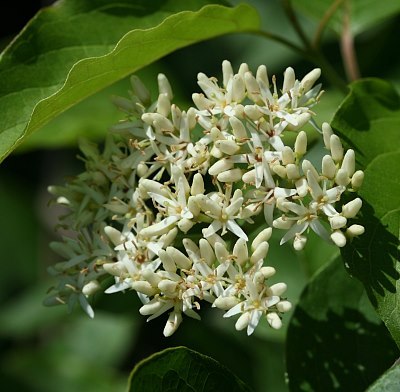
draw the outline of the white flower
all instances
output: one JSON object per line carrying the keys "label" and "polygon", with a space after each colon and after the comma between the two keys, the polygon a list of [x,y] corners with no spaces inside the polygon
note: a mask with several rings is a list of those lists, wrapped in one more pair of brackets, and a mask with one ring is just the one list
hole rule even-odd
{"label": "white flower", "polygon": [[237,223],[235,219],[239,218],[239,211],[244,201],[241,190],[237,189],[234,193],[232,197],[230,197],[230,191],[231,187],[227,187],[227,191],[223,194],[218,192],[206,195],[197,195],[196,200],[200,208],[208,217],[213,219],[213,221],[208,228],[203,231],[203,233],[206,238],[216,233],[222,229],[221,235],[225,235],[228,229],[237,236],[246,240],[249,238]]}

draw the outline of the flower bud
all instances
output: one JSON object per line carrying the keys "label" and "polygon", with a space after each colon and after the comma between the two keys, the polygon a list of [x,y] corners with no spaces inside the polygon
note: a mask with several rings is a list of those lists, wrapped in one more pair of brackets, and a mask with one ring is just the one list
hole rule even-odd
{"label": "flower bud", "polygon": [[292,220],[284,219],[283,217],[279,217],[273,221],[273,227],[279,229],[287,230],[291,228],[293,224],[293,222]]}
{"label": "flower bud", "polygon": [[139,309],[139,313],[142,315],[151,315],[157,313],[164,305],[164,303],[159,301],[152,301],[144,305]]}
{"label": "flower bud", "polygon": [[104,229],[105,234],[106,234],[113,244],[116,246],[122,243],[124,237],[123,236],[120,231],[111,226],[106,226]]}
{"label": "flower bud", "polygon": [[224,60],[222,63],[223,82],[224,87],[227,87],[228,83],[231,78],[233,78],[234,73],[232,67],[231,63],[227,60]]}
{"label": "flower bud", "polygon": [[199,110],[208,110],[214,107],[215,105],[215,103],[209,99],[204,96],[204,94],[197,93],[193,93],[192,95],[192,99],[194,103]]}
{"label": "flower bud", "polygon": [[354,218],[357,214],[361,208],[362,204],[362,200],[359,198],[357,198],[353,200],[342,206],[342,215],[346,217],[347,218]]}
{"label": "flower bud", "polygon": [[267,313],[266,318],[271,327],[275,329],[280,329],[282,326],[282,322],[277,313],[273,312],[269,313]]}
{"label": "flower bud", "polygon": [[258,261],[262,260],[267,256],[269,248],[269,246],[268,242],[264,241],[265,242],[261,242],[258,247],[254,250],[250,258],[250,262],[253,264],[257,263]]}
{"label": "flower bud", "polygon": [[298,166],[292,163],[291,163],[286,166],[286,170],[287,178],[290,180],[296,180],[300,177],[299,168]]}
{"label": "flower bud", "polygon": [[216,299],[213,304],[213,307],[216,307],[223,310],[228,310],[239,303],[239,299],[237,297],[231,296],[221,297],[221,296],[217,298]]}
{"label": "flower bud", "polygon": [[300,131],[296,138],[295,145],[295,152],[297,155],[298,156],[302,156],[306,153],[307,149],[307,135],[304,131]]}
{"label": "flower bud", "polygon": [[167,253],[179,268],[183,269],[187,269],[187,270],[191,268],[192,264],[191,260],[180,251],[177,249],[173,247],[170,246],[165,249]]}
{"label": "flower bud", "polygon": [[293,69],[294,68],[289,67],[285,70],[284,75],[284,79],[282,91],[283,94],[287,92],[294,87],[295,79],[295,73]]}
{"label": "flower bud", "polygon": [[160,251],[159,249],[158,255],[161,260],[162,263],[165,271],[172,272],[176,272],[176,265],[173,259],[167,253],[165,250],[161,249]]}
{"label": "flower bud", "polygon": [[238,319],[235,324],[235,329],[238,331],[245,329],[249,324],[250,322],[250,314],[249,312],[245,312],[241,314],[241,315]]}
{"label": "flower bud", "polygon": [[210,266],[214,263],[215,259],[215,254],[210,244],[206,239],[202,238],[199,242],[199,246],[201,258]]}
{"label": "flower bud", "polygon": [[295,160],[295,157],[293,151],[289,146],[285,146],[282,151],[282,161],[283,165],[294,164]]}
{"label": "flower bud", "polygon": [[265,267],[261,267],[260,271],[263,275],[265,280],[273,276],[276,272],[275,268],[268,266],[263,266]]}
{"label": "flower bud", "polygon": [[306,196],[308,192],[308,184],[306,178],[302,177],[295,182],[295,185],[298,196],[302,198]]}
{"label": "flower bud", "polygon": [[101,287],[100,283],[96,280],[92,280],[83,286],[82,291],[82,293],[86,296],[88,296],[93,295],[93,294],[101,289]]}
{"label": "flower bud", "polygon": [[346,235],[351,238],[352,237],[353,237],[361,235],[365,232],[365,228],[361,225],[353,224],[346,230]]}
{"label": "flower bud", "polygon": [[232,101],[235,102],[241,102],[245,97],[246,92],[245,87],[245,83],[242,76],[239,74],[237,74],[233,76],[232,83]]}
{"label": "flower bud", "polygon": [[231,126],[233,131],[233,133],[236,139],[242,140],[247,138],[247,133],[245,127],[241,121],[235,117],[230,117],[229,120]]}
{"label": "flower bud", "polygon": [[[185,218],[184,218],[180,220],[177,225],[182,232],[186,234],[190,229],[194,226],[195,222],[189,219]],[[194,202],[193,204],[195,204]]]}
{"label": "flower bud", "polygon": [[234,164],[233,161],[229,160],[227,157],[216,162],[209,168],[208,173],[213,176],[215,176],[222,172],[226,171],[232,168],[233,168]]}
{"label": "flower bud", "polygon": [[346,170],[340,168],[337,172],[336,174],[335,181],[337,185],[346,186],[349,184],[350,180],[350,179]]}
{"label": "flower bud", "polygon": [[147,89],[138,76],[134,75],[132,75],[130,79],[130,80],[134,95],[146,106],[150,104],[151,102],[151,98],[149,90]]}
{"label": "flower bud", "polygon": [[301,81],[300,84],[303,90],[303,94],[309,91],[320,76],[321,74],[321,69],[319,68],[315,68],[310,72],[306,75],[304,77]]}
{"label": "flower bud", "polygon": [[322,160],[322,175],[329,179],[331,179],[335,178],[335,177],[337,170],[335,163],[330,155],[325,155]]}
{"label": "flower bud", "polygon": [[218,181],[223,182],[235,182],[239,181],[242,177],[242,170],[238,168],[236,168],[234,169],[229,170],[219,173],[217,176]]}
{"label": "flower bud", "polygon": [[163,279],[158,283],[158,287],[160,291],[168,295],[168,294],[172,294],[175,292],[178,282],[172,281],[168,279]]}
{"label": "flower bud", "polygon": [[344,247],[345,246],[347,241],[345,235],[339,230],[335,231],[330,235],[330,237],[336,246],[340,247]]}
{"label": "flower bud", "polygon": [[282,313],[284,313],[290,311],[292,307],[292,305],[289,301],[283,300],[285,301],[280,301],[276,306],[278,311]]}
{"label": "flower bud", "polygon": [[337,136],[338,135],[332,134],[330,138],[330,148],[332,157],[335,162],[340,162],[343,158],[343,147],[339,137]]}
{"label": "flower bud", "polygon": [[236,262],[240,265],[242,265],[248,258],[248,252],[247,243],[243,238],[239,238],[236,242],[233,249],[233,254],[236,258]]}
{"label": "flower bud", "polygon": [[270,289],[272,291],[273,295],[277,296],[281,296],[287,289],[287,285],[285,283],[281,282],[282,283],[277,283],[271,286]]}
{"label": "flower bud", "polygon": [[256,79],[259,84],[263,84],[265,88],[269,88],[269,84],[270,85],[268,76],[267,69],[265,65],[260,65],[257,70],[256,75]]}
{"label": "flower bud", "polygon": [[259,232],[252,242],[251,247],[251,248],[253,251],[259,247],[262,242],[267,242],[271,238],[272,232],[272,228],[270,227],[268,227]]}
{"label": "flower bud", "polygon": [[333,131],[330,125],[326,122],[325,121],[322,125],[322,129],[324,144],[326,148],[330,150],[330,138],[333,134]]}
{"label": "flower bud", "polygon": [[328,218],[330,223],[331,228],[334,230],[342,228],[346,226],[347,222],[347,218],[341,215],[336,215],[332,217],[330,217]]}
{"label": "flower bud", "polygon": [[364,172],[360,170],[357,170],[353,175],[351,181],[352,188],[355,190],[358,190],[362,185],[364,178]]}
{"label": "flower bud", "polygon": [[258,83],[256,79],[252,74],[251,72],[247,72],[244,74],[244,78],[248,96],[252,101],[257,102],[260,98],[260,88]]}
{"label": "flower bud", "polygon": [[253,169],[249,171],[244,173],[242,177],[242,181],[247,184],[254,184],[255,182],[255,175],[256,173],[255,169]]}
{"label": "flower bud", "polygon": [[171,86],[167,78],[164,74],[160,73],[158,76],[157,81],[158,79],[158,85],[159,93],[162,94],[166,94],[169,100],[172,101],[173,97]]}
{"label": "flower bud", "polygon": [[229,155],[233,155],[237,153],[239,151],[240,147],[240,146],[237,145],[235,141],[231,140],[218,140],[215,142],[215,146],[220,149],[223,153]]}
{"label": "flower bud", "polygon": [[161,115],[166,117],[170,114],[171,110],[171,103],[169,99],[167,94],[163,93],[164,94],[160,94],[157,101],[157,113],[161,114]]}
{"label": "flower bud", "polygon": [[164,329],[163,333],[165,337],[168,337],[172,335],[177,329],[182,321],[182,316],[180,312],[178,312],[174,311],[170,313],[169,317]]}
{"label": "flower bud", "polygon": [[158,290],[152,286],[149,282],[145,281],[135,281],[131,283],[131,288],[137,291],[138,292],[148,296],[152,296],[156,294]]}
{"label": "flower bud", "polygon": [[293,242],[293,247],[296,251],[300,251],[303,250],[307,242],[307,237],[306,237],[302,235],[296,235]]}
{"label": "flower bud", "polygon": [[221,263],[229,259],[229,253],[225,246],[218,242],[215,245],[215,253],[217,260]]}
{"label": "flower bud", "polygon": [[355,170],[355,155],[354,150],[350,149],[348,150],[347,150],[345,154],[342,162],[341,169],[345,170],[346,171],[348,176],[350,177],[354,174]]}
{"label": "flower bud", "polygon": [[246,116],[252,120],[255,121],[259,120],[262,116],[263,118],[263,114],[259,109],[258,105],[246,105],[244,109],[245,111]]}
{"label": "flower bud", "polygon": [[273,172],[277,174],[280,177],[284,179],[287,177],[287,171],[286,167],[283,166],[278,164],[275,164],[272,168]]}

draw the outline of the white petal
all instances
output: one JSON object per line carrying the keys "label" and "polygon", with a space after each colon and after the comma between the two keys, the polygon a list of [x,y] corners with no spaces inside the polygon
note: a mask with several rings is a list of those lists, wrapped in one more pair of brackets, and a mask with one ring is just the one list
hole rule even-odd
{"label": "white petal", "polygon": [[233,233],[240,238],[242,238],[246,241],[248,241],[248,238],[244,231],[241,228],[234,220],[228,220],[226,223],[226,225],[227,229],[231,231]]}

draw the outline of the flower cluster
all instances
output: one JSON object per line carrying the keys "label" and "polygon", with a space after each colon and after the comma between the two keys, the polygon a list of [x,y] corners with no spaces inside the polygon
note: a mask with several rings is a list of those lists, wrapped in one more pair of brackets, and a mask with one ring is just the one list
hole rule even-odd
{"label": "flower cluster", "polygon": [[[318,102],[322,92],[316,83],[321,71],[316,68],[299,81],[291,67],[285,71],[282,90],[278,90],[275,76],[269,79],[266,66],[259,66],[255,76],[244,63],[235,74],[228,60],[222,63],[223,79],[221,86],[217,80],[202,73],[198,74],[198,84],[203,93],[192,94],[194,106],[185,111],[172,103],[173,93],[167,78],[163,74],[158,75],[159,95],[155,102],[151,102],[150,93],[136,76],[131,77],[131,98],[114,97],[114,103],[127,114],[125,119],[113,127],[102,152],[87,141],[81,145],[87,170],[62,187],[49,187],[59,203],[68,206],[69,212],[62,221],[73,233],[52,246],[66,260],[53,267],[50,272],[60,280],[52,295],[45,300],[47,304],[67,303],[71,308],[77,300],[91,318],[94,314],[87,298],[103,288],[107,294],[134,289],[143,303],[140,313],[152,319],[168,312],[164,335],[169,337],[179,327],[183,314],[198,319],[201,301],[205,301],[225,311],[224,318],[240,314],[235,326],[238,331],[247,328],[248,335],[252,333],[263,316],[272,328],[281,328],[281,315],[291,309],[291,304],[283,296],[287,286],[283,283],[270,284],[276,269],[265,265],[272,229],[285,230],[280,244],[291,241],[296,251],[304,248],[310,230],[334,245],[342,247],[353,237],[363,233],[364,227],[351,222],[361,208],[361,199],[354,198],[346,204],[340,203],[343,194],[349,194],[360,188],[364,172],[355,170],[355,155],[353,150],[344,151],[340,140],[327,123],[322,124],[321,134],[327,152],[320,165],[307,160],[307,133],[300,128],[313,121],[311,108]],[[246,233],[256,219],[264,228],[251,241]],[[104,287],[110,276],[114,278],[113,285]]]}

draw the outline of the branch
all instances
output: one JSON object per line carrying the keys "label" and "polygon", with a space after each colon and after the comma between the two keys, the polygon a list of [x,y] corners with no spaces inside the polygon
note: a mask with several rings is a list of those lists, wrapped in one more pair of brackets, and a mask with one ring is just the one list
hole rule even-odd
{"label": "branch", "polygon": [[354,38],[351,31],[350,18],[350,9],[348,0],[344,4],[343,27],[341,38],[341,50],[343,62],[347,77],[349,81],[353,81],[360,78],[360,73],[354,45]]}
{"label": "branch", "polygon": [[344,0],[336,0],[336,1],[331,4],[331,5],[327,10],[320,21],[315,34],[313,42],[313,47],[317,50],[320,46],[323,33],[328,23]]}

